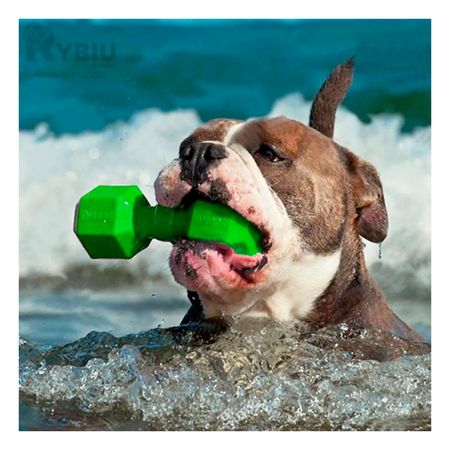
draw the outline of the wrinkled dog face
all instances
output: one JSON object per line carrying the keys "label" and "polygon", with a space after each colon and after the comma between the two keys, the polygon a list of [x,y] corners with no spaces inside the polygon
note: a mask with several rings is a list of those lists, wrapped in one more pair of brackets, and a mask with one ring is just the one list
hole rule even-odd
{"label": "wrinkled dog face", "polygon": [[349,60],[335,69],[317,94],[311,110],[310,127],[284,117],[251,120],[244,122],[222,119],[211,121],[193,132],[181,145],[179,157],[162,170],[155,183],[157,202],[164,206],[175,207],[188,204],[199,197],[228,205],[257,226],[263,234],[264,253],[253,256],[238,255],[227,245],[210,242],[182,240],[175,243],[170,259],[170,266],[175,279],[189,290],[198,292],[206,317],[238,314],[267,316],[280,320],[306,317],[313,310],[315,301],[326,289],[335,276],[341,262],[360,258],[354,254],[350,255],[348,241],[359,243],[362,236],[374,242],[381,242],[387,234],[387,217],[381,184],[375,168],[332,140],[335,113],[349,86],[353,75],[353,61]]}
{"label": "wrinkled dog face", "polygon": [[170,260],[171,269],[176,280],[190,290],[198,292],[208,316],[249,313],[268,315],[278,319],[306,316],[315,298],[321,294],[335,274],[339,263],[342,234],[347,223],[348,193],[346,173],[342,158],[333,142],[314,130],[298,122],[281,117],[273,119],[252,120],[244,123],[228,120],[215,120],[198,129],[180,145],[180,157],[167,166],[160,174],[156,182],[157,203],[173,208],[199,196],[226,204],[255,224],[264,235],[264,253],[252,257],[235,254],[230,248],[212,243],[185,240],[175,243]]}

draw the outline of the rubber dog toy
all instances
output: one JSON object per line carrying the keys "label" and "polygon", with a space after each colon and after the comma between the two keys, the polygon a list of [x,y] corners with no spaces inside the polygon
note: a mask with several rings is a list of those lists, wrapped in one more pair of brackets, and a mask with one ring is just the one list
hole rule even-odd
{"label": "rubber dog toy", "polygon": [[173,241],[183,238],[218,242],[228,245],[238,254],[253,255],[262,252],[261,234],[257,227],[235,211],[225,205],[199,200],[184,208],[168,208],[160,205],[151,206],[141,191],[137,186],[107,186],[101,185],[84,195],[80,200],[75,210],[74,232],[91,258],[112,258],[129,259],[147,247],[153,238],[163,241]]}

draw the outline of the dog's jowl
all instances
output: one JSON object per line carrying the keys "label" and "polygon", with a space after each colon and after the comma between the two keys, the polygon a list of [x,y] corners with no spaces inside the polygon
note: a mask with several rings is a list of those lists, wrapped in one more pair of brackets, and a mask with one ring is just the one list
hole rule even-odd
{"label": "dog's jowl", "polygon": [[[373,242],[383,242],[388,232],[388,221],[381,183],[376,168],[332,140],[336,110],[350,85],[353,73],[353,60],[336,68],[324,84],[313,102],[309,126],[284,117],[243,121],[224,119],[214,120],[197,129],[181,143],[179,157],[162,170],[155,183],[157,202],[165,206],[174,207],[202,198],[228,205],[257,226],[263,234],[264,253],[253,256],[239,255],[227,246],[218,243],[180,240],[175,243],[170,259],[170,267],[176,280],[196,295],[202,305],[195,310],[207,317],[239,315],[268,317],[282,321],[301,319],[319,325],[343,322],[353,325],[389,331],[402,337],[418,340],[422,339],[395,315],[367,271],[364,259],[362,237]],[[194,321],[196,315],[191,312],[189,319]]]}

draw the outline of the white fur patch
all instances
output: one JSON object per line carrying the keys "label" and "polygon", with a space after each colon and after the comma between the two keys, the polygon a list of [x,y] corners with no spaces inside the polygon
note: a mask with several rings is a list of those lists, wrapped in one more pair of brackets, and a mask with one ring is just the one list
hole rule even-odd
{"label": "white fur patch", "polygon": [[244,126],[245,126],[247,122],[242,122],[244,123],[237,123],[229,127],[229,128],[223,140],[223,144],[227,147],[230,143],[235,134]]}
{"label": "white fur patch", "polygon": [[261,298],[260,304],[255,304],[255,307],[247,311],[244,315],[269,316],[275,320],[286,321],[305,318],[310,313],[313,308],[315,300],[324,292],[334,277],[339,265],[341,252],[340,249],[329,255],[323,255],[305,254],[299,262],[287,264],[283,264],[281,261],[275,262],[272,272],[270,278],[276,277],[278,271],[286,271],[285,280],[274,293],[266,298]]}
{"label": "white fur patch", "polygon": [[204,140],[200,142],[204,143],[208,143],[219,144],[224,144],[220,141],[214,140]]}

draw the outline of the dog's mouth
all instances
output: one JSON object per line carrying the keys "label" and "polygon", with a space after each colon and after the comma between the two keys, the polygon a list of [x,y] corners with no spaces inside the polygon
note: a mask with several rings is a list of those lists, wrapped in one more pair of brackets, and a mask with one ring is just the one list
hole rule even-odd
{"label": "dog's mouth", "polygon": [[184,275],[189,281],[193,282],[206,272],[213,277],[222,277],[234,282],[238,281],[234,275],[238,275],[242,280],[248,283],[255,282],[254,276],[267,264],[268,260],[267,255],[261,253],[253,256],[242,255],[237,253],[230,247],[221,243],[210,241],[189,240],[183,239],[174,243],[174,249],[172,253],[172,269],[179,267],[184,268]]}
{"label": "dog's mouth", "polygon": [[[261,243],[263,251],[262,253],[266,254],[270,251],[271,243],[270,234],[267,228],[261,220],[257,221],[249,215],[249,211],[242,210],[238,207],[234,208],[223,198],[219,196],[211,196],[203,193],[194,188],[192,188],[189,193],[184,196],[181,200],[179,207],[184,208],[189,206],[197,200],[205,200],[209,202],[222,204],[232,209],[245,218],[257,228],[261,234]],[[222,244],[226,247],[229,247],[225,244]],[[252,210],[253,214],[256,211]]]}
{"label": "dog's mouth", "polygon": [[[237,208],[232,208],[257,227],[261,234],[262,238],[261,242],[263,251],[252,256],[240,254],[228,245],[219,242],[181,239],[174,242],[174,246],[170,260],[170,264],[176,279],[190,289],[195,290],[205,286],[218,283],[223,286],[231,287],[235,285],[251,285],[259,281],[261,271],[268,264],[271,244],[270,235],[262,221],[254,220],[258,215],[253,210],[251,215],[246,211],[242,211]],[[194,188],[181,199],[179,207],[187,207],[197,200],[205,200],[211,202],[220,203],[230,207],[226,199],[213,198],[200,192]]]}

